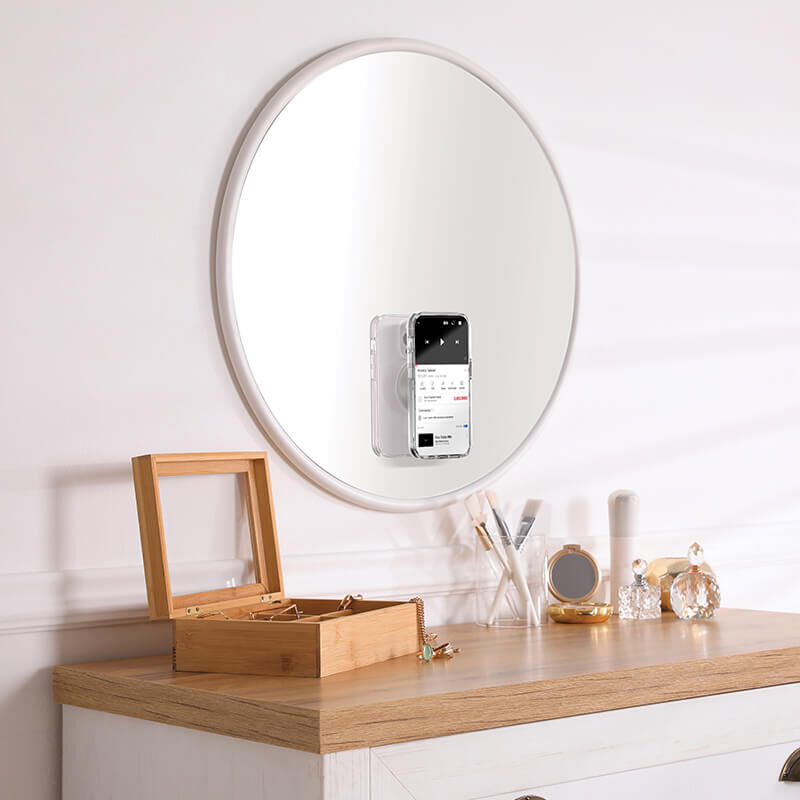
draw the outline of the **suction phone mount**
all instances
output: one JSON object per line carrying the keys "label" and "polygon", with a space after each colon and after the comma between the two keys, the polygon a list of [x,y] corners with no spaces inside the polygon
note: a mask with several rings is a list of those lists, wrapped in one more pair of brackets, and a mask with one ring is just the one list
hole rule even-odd
{"label": "suction phone mount", "polygon": [[[398,372],[396,383],[396,388],[398,397],[403,408],[408,412],[409,392],[409,373],[408,366],[404,364]],[[404,328],[400,341],[400,348],[404,361],[407,361],[408,331]]]}
{"label": "suction phone mount", "polygon": [[399,401],[406,412],[408,411],[409,393],[409,382],[408,369],[404,366],[398,373],[396,381],[396,388]]}

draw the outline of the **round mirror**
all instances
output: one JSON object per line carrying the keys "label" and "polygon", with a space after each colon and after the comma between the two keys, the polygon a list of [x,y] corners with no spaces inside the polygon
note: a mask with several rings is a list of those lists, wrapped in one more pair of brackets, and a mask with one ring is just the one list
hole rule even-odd
{"label": "round mirror", "polygon": [[[411,510],[441,506],[507,467],[529,441],[557,388],[572,339],[577,299],[577,255],[569,209],[554,167],[525,114],[489,75],[453,54],[419,42],[385,40],[352,44],[329,53],[300,70],[273,94],[254,122],[235,160],[221,207],[217,246],[217,292],[224,339],[242,391],[264,430],[286,456],[318,484],[351,501],[383,510]],[[410,315],[421,312],[462,314],[469,322],[472,369],[471,402],[471,445],[465,457],[434,460],[382,458],[371,447],[370,321],[383,315]]]}
{"label": "round mirror", "polygon": [[548,567],[550,592],[562,602],[579,602],[584,601],[591,597],[597,589],[599,584],[599,570],[593,557],[576,545],[567,545],[550,559]]}

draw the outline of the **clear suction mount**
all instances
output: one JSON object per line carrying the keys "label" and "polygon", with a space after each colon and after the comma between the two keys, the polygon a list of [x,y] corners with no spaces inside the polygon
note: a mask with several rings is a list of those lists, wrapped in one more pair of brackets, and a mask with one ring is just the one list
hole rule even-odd
{"label": "clear suction mount", "polygon": [[[408,411],[409,395],[409,384],[407,367],[403,366],[397,374],[396,385],[397,396],[400,404],[406,412]],[[407,431],[407,423],[406,425],[406,433]]]}

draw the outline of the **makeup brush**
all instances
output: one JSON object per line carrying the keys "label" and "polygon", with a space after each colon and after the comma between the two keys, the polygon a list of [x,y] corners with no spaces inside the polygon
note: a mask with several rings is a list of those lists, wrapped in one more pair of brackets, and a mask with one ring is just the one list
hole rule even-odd
{"label": "makeup brush", "polygon": [[[503,599],[506,595],[508,585],[512,577],[512,573],[504,552],[501,547],[497,547],[486,525],[486,517],[481,508],[481,501],[478,494],[473,494],[465,499],[465,505],[472,519],[473,525],[480,541],[490,559],[494,561],[496,572],[500,579],[500,583],[486,623],[492,625]],[[518,609],[512,597],[508,596],[507,599],[512,613],[515,617],[519,617]]]}
{"label": "makeup brush", "polygon": [[511,582],[511,573],[510,569],[506,569],[503,574],[495,593],[487,618],[487,625],[493,625],[502,603],[505,598],[508,601],[514,617],[519,618],[520,616],[512,597],[507,594],[509,586]]}
{"label": "makeup brush", "polygon": [[528,537],[535,522],[540,513],[543,501],[539,499],[528,499],[522,513],[516,536],[514,542],[515,549],[521,553],[527,541]]}
{"label": "makeup brush", "polygon": [[488,502],[493,512],[501,540],[506,553],[507,559],[511,572],[511,577],[526,606],[526,618],[529,623],[532,615],[539,623],[538,615],[534,606],[526,580],[521,560],[512,540],[508,526],[502,513],[496,493],[487,489],[485,493]]}
{"label": "makeup brush", "polygon": [[[517,552],[521,553],[526,543],[543,504],[542,500],[527,500],[523,511],[514,542],[514,546]],[[509,581],[509,573],[506,572],[498,587],[490,609],[487,622],[491,626],[498,611],[504,595],[507,590]]]}
{"label": "makeup brush", "polygon": [[482,512],[480,506],[480,500],[477,494],[472,494],[465,499],[465,505],[472,519],[473,525],[481,543],[485,550],[489,551],[493,549],[492,540],[485,523],[485,516]]}

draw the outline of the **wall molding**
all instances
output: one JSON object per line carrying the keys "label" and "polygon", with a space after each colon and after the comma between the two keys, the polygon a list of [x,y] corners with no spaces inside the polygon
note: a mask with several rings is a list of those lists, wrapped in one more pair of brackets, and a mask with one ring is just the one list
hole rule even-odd
{"label": "wall molding", "polygon": [[[285,584],[288,592],[297,596],[338,597],[350,592],[360,592],[371,598],[405,600],[418,594],[425,599],[428,619],[434,624],[471,620],[474,616],[471,598],[476,590],[473,541],[465,538],[453,544],[425,548],[283,555]],[[148,619],[143,571],[141,565],[92,569],[0,574],[0,635],[142,623]],[[720,580],[724,605],[800,612],[800,554],[793,545],[800,530],[800,522],[707,529],[650,532],[637,538],[644,556],[680,555],[694,539],[701,542]],[[224,585],[230,580],[244,583],[247,565],[241,560],[175,565],[172,570],[173,584],[183,592]],[[582,537],[578,543],[596,555],[605,576],[608,564],[608,539],[604,537]],[[561,547],[563,539],[549,538],[549,551]]]}
{"label": "wall molding", "polygon": [[[0,635],[8,634],[140,623],[148,620],[144,574],[141,566],[26,573],[0,574]],[[288,592],[297,596],[317,596],[336,597],[359,592],[368,597],[404,600],[420,593],[426,598],[459,596],[472,593],[474,586],[471,555],[460,563],[448,564],[453,548],[443,546],[417,549],[283,555],[284,582]],[[171,569],[172,585],[181,593],[246,582],[248,564],[240,559],[177,565]],[[446,581],[440,577],[442,564],[448,565]]]}

